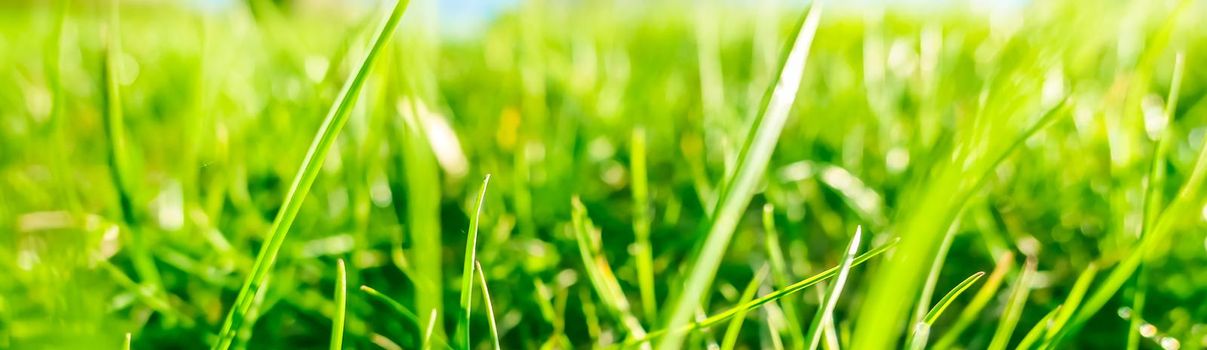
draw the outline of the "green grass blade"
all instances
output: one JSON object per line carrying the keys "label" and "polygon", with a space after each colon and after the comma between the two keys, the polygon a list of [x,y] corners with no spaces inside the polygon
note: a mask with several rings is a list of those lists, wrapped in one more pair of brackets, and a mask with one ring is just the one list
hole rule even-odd
{"label": "green grass blade", "polygon": [[649,197],[646,154],[646,137],[644,128],[635,128],[631,137],[630,155],[633,208],[633,228],[635,237],[636,265],[643,316],[647,322],[655,322],[657,315],[656,293],[655,289],[652,247],[650,241],[650,228],[652,219],[649,210]]}
{"label": "green grass blade", "polygon": [[842,292],[858,251],[862,237],[862,227],[858,226],[841,260],[837,276],[830,288],[830,291],[824,299],[822,306],[819,307],[805,335],[805,343],[810,350],[816,349],[820,342],[822,333],[822,327],[825,321],[832,313]]}
{"label": "green grass blade", "polygon": [[[1161,134],[1151,162],[1148,180],[1145,185],[1147,193],[1145,197],[1141,237],[1152,229],[1152,225],[1161,212],[1166,175],[1166,163],[1169,149],[1172,143],[1172,129],[1173,114],[1177,108],[1185,65],[1183,53],[1179,52],[1176,56],[1171,79],[1171,84],[1165,108],[1162,117],[1166,126]],[[1147,292],[1147,275],[1142,262],[1138,269],[1133,291],[1131,308],[1134,315],[1143,316]],[[1141,324],[1142,317],[1131,317],[1128,335],[1127,350],[1138,350],[1140,339],[1139,331]]]}
{"label": "green grass blade", "polygon": [[943,296],[938,302],[926,315],[923,320],[923,322],[929,325],[933,325],[938,318],[954,300],[957,297],[974,284],[982,277],[986,274],[982,271],[974,274],[967,278]]}
{"label": "green grass blade", "polygon": [[905,343],[911,346],[917,341],[924,345],[927,340],[915,338],[921,329],[927,336],[929,332],[929,324],[923,329],[918,328],[924,321],[928,311],[933,311],[933,309],[928,310],[927,307],[929,306],[941,272],[957,229],[958,224],[953,224],[947,231],[933,261],[919,297],[915,305],[915,314],[911,324],[915,325],[915,331],[909,334]]}
{"label": "green grass blade", "polygon": [[409,2],[408,0],[399,0],[374,37],[371,47],[352,78],[348,80],[320,127],[296,175],[270,230],[267,243],[263,245],[257,256],[250,275],[246,279],[219,333],[219,338],[212,348],[218,350],[225,350],[229,348],[244,320],[272,267],[289,229],[301,208],[303,202],[320,171],[327,154],[342,128],[346,123],[375,59],[393,34]]}
{"label": "green grass blade", "polygon": [[345,261],[342,259],[337,260],[336,281],[336,285],[334,293],[336,312],[333,321],[332,333],[330,347],[331,350],[337,350],[342,349],[347,303],[347,281]]}
{"label": "green grass blade", "polygon": [[482,295],[489,328],[492,344],[494,350],[501,350],[498,327],[496,321],[493,305],[483,270],[480,264],[475,260],[475,269],[482,292]]}
{"label": "green grass blade", "polygon": [[928,341],[929,333],[935,322],[955,299],[974,284],[986,274],[982,271],[971,275],[946,293],[925,315],[915,326],[914,332],[908,342],[910,349],[923,349]]}
{"label": "green grass blade", "polygon": [[470,217],[469,232],[467,236],[462,281],[461,298],[462,316],[458,319],[457,332],[457,338],[463,348],[470,348],[470,333],[468,328],[471,314],[473,276],[474,266],[476,259],[476,245],[479,227],[481,211],[490,177],[488,173],[484,179],[474,205],[474,211]]}
{"label": "green grass blade", "polygon": [[1065,302],[1061,304],[1061,310],[1052,320],[1047,330],[1044,334],[1043,347],[1054,346],[1055,336],[1063,332],[1067,323],[1075,314],[1080,305],[1083,298],[1097,274],[1098,270],[1096,264],[1091,263],[1079,276],[1066,298]]}
{"label": "green grass blade", "polygon": [[124,337],[122,349],[126,350],[130,350],[132,345],[132,333],[127,332]]}
{"label": "green grass blade", "polygon": [[[699,329],[713,326],[732,317],[742,310],[748,310],[757,308],[767,303],[775,301],[815,285],[838,274],[840,268],[836,266],[819,273],[744,304],[737,306],[699,321],[682,326],[672,331],[665,329],[650,332],[643,338],[626,341],[624,345],[628,347],[642,344],[651,340],[671,334],[683,335]],[[874,257],[881,255],[896,246],[898,240],[894,240],[882,246],[871,250],[855,258],[852,262],[852,267],[857,266]]]}
{"label": "green grass blade", "polygon": [[411,324],[417,327],[421,326],[415,313],[397,301],[370,287],[362,285],[360,290],[376,301],[389,307],[390,311],[395,313],[402,317]]}
{"label": "green grass blade", "polygon": [[1026,334],[1015,348],[1021,350],[1023,350],[1035,348],[1035,344],[1044,336],[1049,333],[1049,327],[1053,319],[1065,308],[1061,305],[1049,312],[1036,323]]}
{"label": "green grass blade", "polygon": [[[790,280],[787,265],[783,256],[783,250],[780,243],[778,230],[775,229],[774,208],[771,204],[765,204],[763,211],[763,221],[765,240],[764,248],[767,252],[767,257],[770,266],[772,279],[775,288],[783,288],[788,286]],[[784,314],[785,323],[789,325],[800,325],[801,323],[796,304],[786,299],[779,302]],[[793,345],[797,347],[803,347],[804,337],[800,327],[788,326],[787,331]]]}
{"label": "green grass blade", "polygon": [[[726,329],[721,345],[721,350],[732,350],[734,349],[748,310],[739,310],[731,319]],[[744,290],[739,300],[738,305],[742,305],[748,303],[755,297],[759,287],[768,272],[768,267],[766,265],[758,271]]]}
{"label": "green grass blade", "polygon": [[960,334],[980,316],[983,309],[996,295],[1013,261],[1013,254],[1007,253],[997,259],[994,269],[989,275],[986,282],[978,291],[973,298],[960,314],[957,320],[935,344],[932,348],[939,349],[951,348]]}
{"label": "green grass blade", "polygon": [[[677,329],[687,324],[711,284],[741,215],[745,210],[764,172],[794,102],[799,89],[809,51],[820,20],[822,9],[819,2],[815,2],[805,18],[782,65],[779,78],[772,89],[768,101],[756,117],[740,153],[737,168],[732,172],[733,177],[721,192],[701,250],[695,259],[682,291],[671,308],[666,328]],[[682,336],[673,334],[659,344],[660,349],[677,348],[681,344]]]}
{"label": "green grass blade", "polygon": [[999,320],[993,337],[987,349],[992,350],[1001,350],[1006,348],[1017,324],[1024,308],[1031,289],[1032,278],[1036,270],[1036,261],[1029,259],[1024,266],[1013,286],[1010,296],[1007,300],[1007,304],[1002,316]]}

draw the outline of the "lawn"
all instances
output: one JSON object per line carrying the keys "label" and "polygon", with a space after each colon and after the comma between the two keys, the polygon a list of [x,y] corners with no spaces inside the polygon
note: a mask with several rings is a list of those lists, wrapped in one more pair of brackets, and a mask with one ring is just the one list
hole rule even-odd
{"label": "lawn", "polygon": [[806,349],[1207,348],[1207,65],[1207,1],[838,1],[534,0],[453,6],[432,1],[146,0],[19,0],[0,6],[0,349],[253,349],[276,348],[439,349]]}

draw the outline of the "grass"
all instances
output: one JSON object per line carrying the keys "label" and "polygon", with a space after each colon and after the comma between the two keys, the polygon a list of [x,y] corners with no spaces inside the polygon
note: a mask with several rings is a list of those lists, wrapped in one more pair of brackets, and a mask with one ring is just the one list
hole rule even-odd
{"label": "grass", "polygon": [[337,261],[336,286],[333,294],[335,302],[336,310],[331,333],[330,350],[339,350],[343,348],[343,340],[346,314],[347,300],[347,286],[346,265],[343,259]]}
{"label": "grass", "polygon": [[983,272],[977,272],[964,280],[947,292],[925,315],[915,326],[907,343],[911,349],[923,349],[928,339],[930,330],[938,319],[953,301],[986,274]]}
{"label": "grass", "polygon": [[493,306],[487,285],[485,275],[479,263],[474,261],[477,278],[482,290],[482,294],[488,323],[491,343],[494,350],[498,350],[501,349],[499,338],[499,334]]}
{"label": "grass", "polygon": [[[762,176],[787,118],[798,91],[811,45],[818,27],[822,11],[820,2],[815,2],[804,18],[781,65],[780,74],[770,91],[766,103],[752,123],[752,127],[739,154],[736,167],[725,180],[717,198],[717,202],[708,230],[698,254],[691,266],[683,291],[676,296],[666,324],[667,329],[676,329],[686,324],[710,285],[738,222],[738,216],[748,206],[758,181]],[[678,335],[672,334],[660,343],[659,348],[677,348],[681,341]]]}
{"label": "grass", "polygon": [[55,1],[12,1],[0,14],[0,271],[0,348],[354,348],[358,349],[667,348],[771,349],[846,348],[1201,348],[1207,336],[1207,283],[1198,268],[1207,263],[1204,184],[1207,178],[1207,72],[1199,63],[1207,52],[1206,1],[1183,0],[1104,2],[918,2],[868,5],[845,2],[566,2],[527,0],[474,11],[432,2],[244,1]]}
{"label": "grass", "polygon": [[862,228],[860,225],[856,230],[850,241],[841,261],[836,277],[830,286],[829,290],[821,302],[823,306],[818,308],[804,336],[804,342],[810,350],[816,349],[820,343],[824,323],[833,318],[832,313],[836,305],[846,283],[861,243],[862,237]]}
{"label": "grass", "polygon": [[356,72],[347,82],[325,118],[310,147],[291,185],[280,210],[273,222],[266,244],[262,247],[253,264],[252,271],[245,281],[219,333],[219,338],[212,349],[228,349],[262,289],[288,233],[335,140],[346,123],[377,55],[393,35],[407,6],[406,0],[399,0],[393,7],[375,35],[369,50]]}
{"label": "grass", "polygon": [[476,262],[477,241],[479,228],[478,223],[490,178],[488,173],[483,180],[481,189],[474,203],[474,210],[470,220],[469,231],[467,236],[463,271],[460,303],[462,310],[461,316],[458,320],[457,331],[459,335],[457,338],[461,347],[467,347],[472,342],[468,327],[471,316],[471,310],[473,291],[474,270]]}

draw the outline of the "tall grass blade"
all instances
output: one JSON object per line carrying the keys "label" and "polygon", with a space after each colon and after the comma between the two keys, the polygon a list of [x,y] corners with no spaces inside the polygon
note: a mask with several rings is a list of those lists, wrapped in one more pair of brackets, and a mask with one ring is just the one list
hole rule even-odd
{"label": "tall grass blade", "polygon": [[977,272],[964,280],[959,284],[943,296],[938,302],[926,315],[923,320],[923,322],[929,325],[933,325],[938,318],[955,299],[974,284],[982,277],[985,275],[985,272]]}
{"label": "tall grass blade", "polygon": [[1001,350],[1006,348],[1017,324],[1018,323],[1030,292],[1032,280],[1036,270],[1036,263],[1033,259],[1029,259],[1025,264],[1014,285],[1005,309],[999,321],[993,337],[987,349],[992,350]]}
{"label": "tall grass blade", "polygon": [[461,346],[467,348],[471,346],[470,333],[468,328],[471,315],[473,276],[474,266],[476,260],[476,245],[479,227],[481,211],[490,177],[488,173],[484,179],[474,205],[474,211],[470,217],[469,232],[467,236],[462,281],[461,298],[462,316],[458,319],[457,332],[457,338]]}
{"label": "tall grass blade", "polygon": [[126,350],[130,350],[132,345],[132,333],[127,332],[124,337],[122,349]]}
{"label": "tall grass blade", "polygon": [[[732,177],[720,193],[702,248],[693,263],[682,291],[670,309],[666,329],[677,329],[687,324],[711,284],[739,220],[748,205],[757,185],[763,174],[799,89],[809,51],[820,20],[822,9],[820,2],[815,2],[805,18],[782,65],[779,77],[760,113],[756,116],[738,158],[737,168],[733,170]],[[681,335],[673,334],[662,341],[659,347],[664,349],[677,348],[682,340]]]}
{"label": "tall grass blade", "polygon": [[635,257],[643,316],[647,322],[656,322],[657,308],[654,275],[652,247],[650,241],[650,231],[651,221],[646,158],[646,137],[644,128],[635,128],[631,137],[630,153],[633,206],[633,225],[636,255]]}
{"label": "tall grass blade", "polygon": [[[739,310],[731,319],[724,334],[720,349],[723,350],[733,350],[735,346],[747,313],[750,310]],[[765,266],[758,271],[744,290],[739,300],[738,305],[742,305],[748,303],[755,297],[759,287],[766,276],[769,268]]]}
{"label": "tall grass blade", "polygon": [[320,127],[283,202],[282,207],[274,220],[268,236],[268,242],[262,246],[253,265],[252,271],[245,281],[219,333],[219,338],[212,349],[221,350],[228,349],[242,325],[246,314],[254,302],[255,295],[261,293],[261,287],[270,272],[286,236],[320,170],[325,159],[340,130],[346,123],[375,59],[392,36],[410,0],[399,0],[376,33],[370,49],[358,67],[354,76],[347,81]]}
{"label": "tall grass blade", "polygon": [[1056,335],[1063,332],[1066,325],[1073,316],[1080,306],[1081,302],[1098,272],[1096,264],[1091,263],[1080,275],[1074,284],[1065,300],[1061,305],[1060,312],[1050,322],[1044,335],[1042,347],[1046,348],[1055,344],[1054,343]]}
{"label": "tall grass blade", "polygon": [[493,304],[490,295],[485,276],[481,265],[475,260],[475,269],[482,292],[485,310],[488,317],[487,319],[492,343],[492,349],[497,350],[501,349],[499,336],[499,332],[495,316]]}
{"label": "tall grass blade", "polygon": [[858,226],[842,258],[837,275],[826,297],[824,298],[823,303],[818,309],[805,335],[805,343],[810,350],[816,349],[820,342],[824,320],[830,317],[842,292],[858,251],[862,237],[862,227]]}
{"label": "tall grass blade", "polygon": [[421,326],[416,314],[405,306],[397,301],[370,287],[362,285],[360,290],[376,301],[387,306],[393,312],[404,318],[408,322],[417,327]]}
{"label": "tall grass blade", "polygon": [[129,241],[133,265],[142,283],[149,286],[156,295],[163,290],[160,276],[146,242],[146,236],[141,232],[137,232],[138,220],[133,192],[134,175],[131,168],[130,151],[126,130],[119,79],[123,73],[121,69],[122,48],[121,39],[121,25],[119,4],[118,0],[113,0],[106,35],[107,40],[103,57],[103,101],[105,109],[103,115],[105,131],[109,143],[108,152],[108,167],[117,194],[122,226],[130,233]]}
{"label": "tall grass blade", "polygon": [[342,348],[347,305],[347,279],[346,266],[343,259],[337,260],[336,281],[336,285],[334,295],[336,311],[333,321],[332,333],[330,347],[331,350],[338,350]]}

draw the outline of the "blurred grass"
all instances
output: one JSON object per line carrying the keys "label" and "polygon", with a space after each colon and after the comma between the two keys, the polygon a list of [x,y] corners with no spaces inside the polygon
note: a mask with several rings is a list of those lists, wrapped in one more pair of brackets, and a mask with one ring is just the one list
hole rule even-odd
{"label": "blurred grass", "polygon": [[[774,293],[841,263],[851,231],[862,224],[869,251],[900,238],[893,250],[852,269],[825,332],[843,347],[900,348],[934,288],[950,288],[978,271],[994,271],[954,302],[926,335],[934,348],[1014,347],[1035,329],[1032,345],[1114,349],[1134,338],[1140,348],[1207,348],[1207,257],[1201,176],[1191,177],[1207,136],[1207,30],[1205,1],[932,2],[862,6],[829,2],[810,48],[799,89],[764,168],[755,163],[749,205],[719,211],[747,140],[808,4],[767,0],[741,5],[730,2],[529,1],[506,10],[471,38],[441,37],[435,3],[416,1],[368,77],[341,135],[333,140],[256,304],[235,347],[329,347],[333,320],[342,316],[345,348],[415,348],[431,331],[431,344],[444,345],[470,301],[466,330],[473,348],[503,348],[607,347],[666,330],[676,310],[689,322],[737,311],[752,288],[761,302],[732,333],[717,325],[684,334],[684,347],[734,343],[736,348],[803,348],[803,331],[819,307],[815,293]],[[133,348],[204,348],[212,345],[255,259],[325,113],[365,53],[381,7],[281,1],[232,2],[229,8],[204,7],[198,2],[121,2],[119,24],[106,1],[17,1],[0,6],[0,276],[0,348],[120,348],[130,332]],[[713,221],[725,214],[735,221],[698,300],[679,301]],[[481,200],[475,259],[463,255],[481,177],[495,179]],[[463,292],[477,262],[492,305]],[[346,294],[346,314],[330,292],[342,283],[380,292]],[[331,267],[346,260],[345,283]],[[762,265],[770,277],[751,284]]]}

